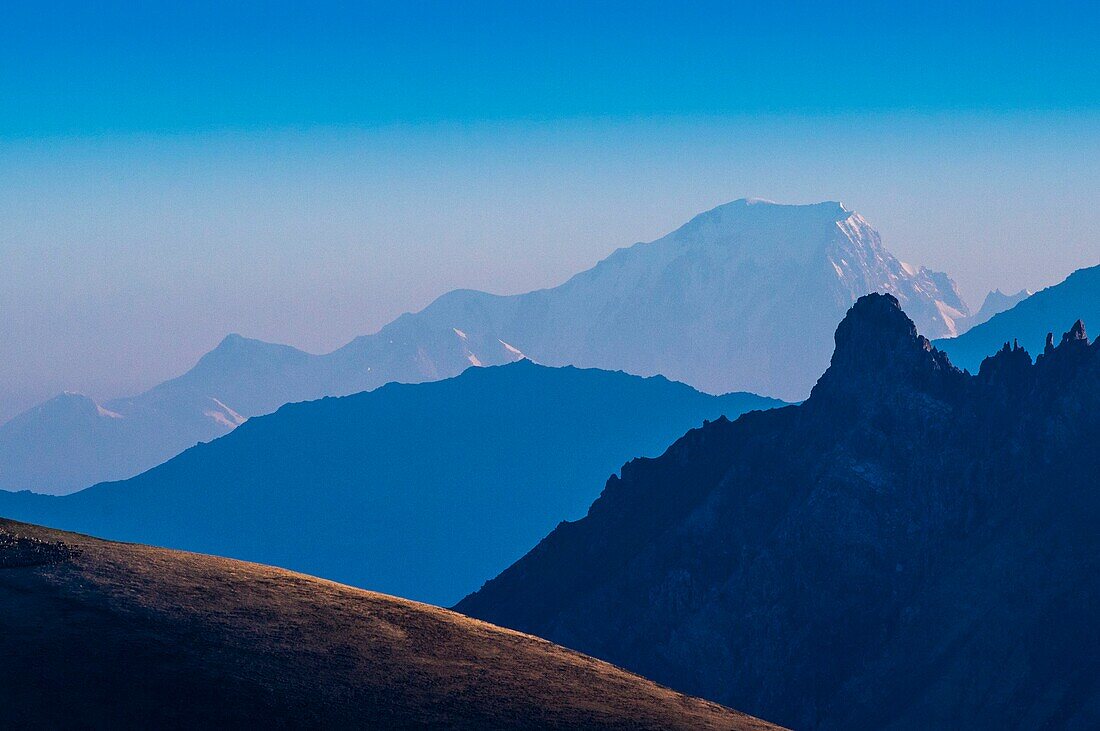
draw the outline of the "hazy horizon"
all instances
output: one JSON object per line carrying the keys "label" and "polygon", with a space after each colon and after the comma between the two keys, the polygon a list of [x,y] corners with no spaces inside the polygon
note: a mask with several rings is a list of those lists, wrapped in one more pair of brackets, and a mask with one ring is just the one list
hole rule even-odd
{"label": "hazy horizon", "polygon": [[565,6],[525,12],[489,2],[459,13],[443,4],[300,13],[285,8],[229,10],[200,4],[185,12],[109,6],[93,14],[76,3],[59,3],[55,15],[15,13],[0,35],[0,90],[13,102],[0,112],[0,254],[5,331],[0,342],[0,421],[65,389],[104,399],[134,393],[182,372],[230,331],[324,353],[458,287],[509,294],[558,284],[620,247],[661,237],[701,211],[744,196],[797,204],[839,199],[881,231],[886,247],[905,261],[949,273],[975,311],[988,290],[1037,289],[1058,282],[1074,269],[1100,263],[1100,214],[1093,202],[1100,177],[1100,77],[1090,41],[1098,13],[1085,6],[1043,10],[1020,4],[894,10],[866,2],[830,11],[807,3],[776,7],[702,5],[691,9],[628,13]]}

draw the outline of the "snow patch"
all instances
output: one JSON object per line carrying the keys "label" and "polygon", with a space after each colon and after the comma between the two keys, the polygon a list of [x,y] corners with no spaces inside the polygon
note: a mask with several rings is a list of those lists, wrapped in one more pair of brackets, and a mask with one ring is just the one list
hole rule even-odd
{"label": "snow patch", "polygon": [[966,318],[963,313],[937,299],[934,304],[944,323],[948,332],[947,337],[955,337],[959,334],[957,322]]}
{"label": "snow patch", "polygon": [[219,410],[207,410],[203,412],[205,416],[212,419],[217,423],[231,430],[244,423],[247,419],[239,414],[215,397],[209,398],[218,406]]}
{"label": "snow patch", "polygon": [[510,353],[516,356],[521,359],[528,358],[525,354],[518,349],[506,342],[502,340],[498,339],[498,342]]}
{"label": "snow patch", "polygon": [[98,415],[103,417],[115,419],[120,419],[124,418],[123,415],[105,408],[97,403],[96,407]]}

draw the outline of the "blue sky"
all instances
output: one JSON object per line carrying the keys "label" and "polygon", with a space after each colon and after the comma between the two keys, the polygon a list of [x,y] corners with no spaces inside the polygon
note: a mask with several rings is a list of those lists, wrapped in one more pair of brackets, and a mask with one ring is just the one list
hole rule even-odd
{"label": "blue sky", "polygon": [[562,2],[200,3],[28,3],[8,8],[0,37],[4,104],[0,124],[3,135],[90,134],[492,120],[816,112],[1096,109],[1100,99],[1095,40],[1100,29],[1096,4],[991,2],[587,3]]}
{"label": "blue sky", "polygon": [[1040,287],[1100,258],[1096,193],[1100,185],[1100,11],[1086,3],[700,3],[283,3],[29,3],[7,9],[0,30],[0,302],[6,332],[0,340],[0,418],[65,388],[110,398],[179,373],[230,330],[325,351],[457,286],[508,292],[555,284],[622,245],[658,237],[701,210],[744,195],[794,202],[839,199],[866,215],[900,257],[950,272],[974,307],[988,288]]}

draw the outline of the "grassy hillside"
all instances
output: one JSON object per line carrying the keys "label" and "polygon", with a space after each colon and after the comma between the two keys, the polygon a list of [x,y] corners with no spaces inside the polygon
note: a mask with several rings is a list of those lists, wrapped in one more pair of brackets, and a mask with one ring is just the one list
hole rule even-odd
{"label": "grassy hillside", "polygon": [[0,671],[0,720],[5,727],[195,727],[263,722],[268,726],[504,728],[508,727],[766,729],[775,727],[715,704],[683,696],[610,665],[528,635],[510,631],[445,610],[259,565],[132,544],[115,543],[0,519]]}

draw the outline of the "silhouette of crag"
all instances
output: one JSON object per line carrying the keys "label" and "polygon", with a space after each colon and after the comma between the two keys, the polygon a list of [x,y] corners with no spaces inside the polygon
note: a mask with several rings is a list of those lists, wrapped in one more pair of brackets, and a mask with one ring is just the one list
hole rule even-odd
{"label": "silhouette of crag", "polygon": [[561,525],[521,560],[456,607],[466,614],[552,639],[669,685],[799,729],[964,728],[1095,728],[1100,726],[1099,532],[1100,342],[1089,343],[1080,322],[1034,360],[1015,343],[984,360],[976,376],[961,371],[919,334],[892,296],[869,295],[858,300],[837,329],[832,363],[804,404],[717,421],[691,431],[659,458],[633,460],[611,479],[584,519]]}

